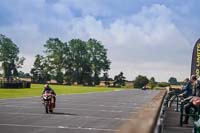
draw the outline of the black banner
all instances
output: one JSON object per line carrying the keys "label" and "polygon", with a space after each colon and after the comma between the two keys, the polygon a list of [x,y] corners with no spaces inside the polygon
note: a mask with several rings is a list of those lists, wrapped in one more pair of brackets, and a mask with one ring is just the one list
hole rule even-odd
{"label": "black banner", "polygon": [[191,75],[196,75],[197,77],[197,79],[200,75],[200,38],[196,43],[193,50],[192,58],[191,71]]}

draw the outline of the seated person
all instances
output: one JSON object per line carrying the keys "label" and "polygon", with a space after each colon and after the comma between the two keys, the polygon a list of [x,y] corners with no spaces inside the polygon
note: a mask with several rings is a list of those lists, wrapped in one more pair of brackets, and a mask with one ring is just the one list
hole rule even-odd
{"label": "seated person", "polygon": [[50,88],[48,84],[45,84],[44,89],[42,93],[42,95],[46,92],[51,92],[49,93],[53,94],[54,104],[54,109],[55,107],[56,99],[55,95],[56,97],[56,95],[55,91],[51,88]]}
{"label": "seated person", "polygon": [[[197,112],[198,108],[198,107],[200,104],[200,97],[198,97],[194,96],[184,107],[185,107],[185,113],[188,114],[192,113],[190,111],[192,107],[194,109],[194,113]],[[187,116],[189,115],[185,116],[185,121],[184,119],[183,124],[188,124],[189,118],[189,116]]]}

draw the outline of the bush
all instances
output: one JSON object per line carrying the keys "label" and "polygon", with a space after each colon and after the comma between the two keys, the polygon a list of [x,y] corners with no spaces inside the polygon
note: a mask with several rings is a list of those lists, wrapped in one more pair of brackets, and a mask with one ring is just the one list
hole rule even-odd
{"label": "bush", "polygon": [[166,82],[161,82],[156,85],[159,87],[165,87],[170,86],[170,84]]}
{"label": "bush", "polygon": [[1,82],[0,84],[0,88],[30,88],[31,87],[31,83],[30,82],[26,82],[22,81],[24,82]]}
{"label": "bush", "polygon": [[147,77],[146,76],[138,75],[135,80],[134,83],[134,88],[141,88],[149,83],[149,81]]}
{"label": "bush", "polygon": [[114,88],[121,88],[121,86],[119,85],[110,85],[107,87]]}

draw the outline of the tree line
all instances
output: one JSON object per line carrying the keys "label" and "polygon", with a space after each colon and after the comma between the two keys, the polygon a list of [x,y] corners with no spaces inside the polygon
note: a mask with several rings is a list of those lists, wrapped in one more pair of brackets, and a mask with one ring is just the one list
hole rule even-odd
{"label": "tree line", "polygon": [[184,84],[183,80],[182,82],[178,82],[176,78],[174,77],[170,77],[168,81],[169,82],[156,82],[155,78],[153,77],[152,76],[149,80],[146,76],[140,75],[138,75],[133,82],[134,82],[134,88],[139,88],[146,87],[144,86],[151,88],[149,89],[153,89],[157,86],[158,87],[166,87],[172,85],[182,85]]}
{"label": "tree line", "polygon": [[49,38],[44,45],[45,50],[44,51],[44,55],[36,55],[36,58],[34,62],[33,68],[31,69],[31,73],[33,77],[33,82],[41,83],[45,83],[51,79],[53,79],[57,81],[57,83],[63,83],[63,81],[66,81],[68,85],[69,84],[76,82],[79,84],[94,85],[99,84],[100,80],[100,74],[102,73],[106,74],[110,68],[111,63],[107,56],[107,51],[101,43],[102,42],[95,40],[97,39],[90,39],[87,41],[83,41],[79,39],[73,39],[68,42],[63,42],[58,38]]}
{"label": "tree line", "polygon": [[[108,85],[111,83],[107,82],[113,79],[109,78],[108,71],[110,68],[111,61],[107,58],[107,49],[105,49],[101,42],[94,39],[89,39],[88,41],[84,41],[79,39],[73,39],[67,42],[63,42],[58,38],[49,38],[44,45],[44,50],[43,55],[36,54],[34,63],[33,67],[30,72],[31,74],[32,82],[39,83],[45,83],[52,79],[56,81],[61,84],[64,82],[67,84],[71,84],[75,82],[78,84],[91,85],[98,85],[101,80],[106,81],[105,84]],[[17,70],[22,67],[25,59],[24,57],[19,57],[19,49],[15,43],[4,35],[0,34],[0,59],[2,75],[7,81],[12,80],[17,77],[30,77],[29,73],[25,73]],[[150,86],[150,88],[154,88],[156,85],[165,86],[172,84],[177,84],[176,78],[170,76],[168,83],[159,83],[155,81],[154,77],[149,79],[145,76],[139,75],[134,79],[134,88],[141,88],[146,85]],[[113,85],[116,86],[125,86],[125,78],[122,71],[118,75],[114,76]]]}
{"label": "tree line", "polygon": [[[57,83],[62,83],[65,81],[70,84],[74,82],[81,84],[94,85],[99,84],[100,80],[100,76],[103,72],[103,75],[107,75],[111,63],[107,56],[107,49],[105,49],[101,42],[94,39],[89,39],[88,41],[84,41],[79,39],[73,39],[68,42],[63,42],[58,38],[49,38],[44,45],[44,54],[42,55],[36,54],[34,64],[30,72],[32,76],[32,81],[38,83],[45,83],[50,80],[53,79],[57,81]],[[22,72],[18,72],[18,68],[21,68],[25,59],[24,57],[19,57],[19,49],[16,44],[12,42],[13,41],[0,33],[0,56],[1,68],[3,72],[2,76],[7,80],[12,79],[20,75],[27,75]]]}

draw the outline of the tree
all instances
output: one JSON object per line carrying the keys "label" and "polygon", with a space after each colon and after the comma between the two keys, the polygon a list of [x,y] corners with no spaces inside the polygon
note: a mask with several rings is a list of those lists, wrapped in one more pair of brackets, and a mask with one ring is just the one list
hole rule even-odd
{"label": "tree", "polygon": [[166,82],[159,82],[156,84],[160,87],[165,87],[170,86],[170,84]]}
{"label": "tree", "polygon": [[24,73],[23,71],[19,71],[18,74],[19,78],[31,78],[30,74],[28,73]]}
{"label": "tree", "polygon": [[134,88],[141,88],[149,83],[149,81],[147,77],[146,76],[138,75],[135,80],[134,83]]}
{"label": "tree", "polygon": [[18,76],[18,70],[16,70],[22,66],[25,59],[26,58],[22,57],[21,58],[18,56],[19,52],[19,49],[16,44],[11,41],[11,39],[10,39],[5,36],[1,34],[0,35],[0,60],[3,71],[3,77],[8,80],[11,79],[12,79],[12,77]]}
{"label": "tree", "polygon": [[[49,73],[47,74],[51,74],[51,78],[55,79],[58,83],[63,83],[63,79],[64,80],[68,83],[66,84],[71,84],[72,82],[76,82],[79,84],[92,85],[99,84],[100,79],[99,76],[102,72],[107,73],[110,68],[110,62],[107,57],[107,51],[102,44],[98,41],[94,39],[90,39],[86,42],[79,39],[73,39],[68,42],[69,43],[60,41],[58,38],[49,38],[44,46],[45,48],[45,56],[43,57],[38,56],[36,59],[34,68],[32,70],[33,77],[37,78],[42,75],[37,73],[42,73],[43,69],[43,68],[48,69]],[[44,68],[43,63],[46,63],[45,67]]]}
{"label": "tree", "polygon": [[47,54],[46,58],[47,58],[49,66],[51,66],[51,68],[50,70],[53,75],[53,76],[58,83],[63,83],[64,77],[64,66],[65,68],[67,64],[68,48],[67,43],[64,43],[57,38],[49,38],[44,46],[46,49],[45,48],[45,53]]}
{"label": "tree", "polygon": [[99,80],[99,75],[100,75],[102,71],[107,72],[110,68],[110,63],[112,63],[108,60],[107,55],[107,51],[101,43],[101,42],[98,41],[94,39],[89,39],[87,42],[87,47],[89,60],[91,65],[90,66],[92,67],[93,77],[95,84],[99,84],[100,78]]}
{"label": "tree", "polygon": [[115,80],[113,84],[114,84],[114,86],[118,85],[121,86],[125,86],[125,79],[127,79],[123,76],[123,72],[120,72],[120,74],[115,76],[114,79]]}
{"label": "tree", "polygon": [[157,84],[154,77],[151,77],[148,84],[149,85],[152,90],[156,85]]}
{"label": "tree", "polygon": [[109,77],[108,72],[104,72],[103,75],[102,79],[105,83],[105,85],[110,85],[109,80],[110,80]]}
{"label": "tree", "polygon": [[32,68],[30,73],[32,74],[32,78],[33,82],[40,83],[45,83],[50,80],[49,68],[46,58],[41,55],[36,55],[34,63],[33,68]]}
{"label": "tree", "polygon": [[[73,39],[68,42],[69,48],[69,61],[71,66],[72,67],[68,69],[71,71],[72,71],[72,80],[73,82],[77,82],[78,84],[82,84],[83,82],[83,77],[87,75],[88,77],[89,75],[88,79],[90,78],[92,73],[91,70],[90,61],[88,56],[87,51],[86,43],[83,41],[79,39]],[[91,83],[91,80],[90,81]]]}
{"label": "tree", "polygon": [[168,83],[170,83],[172,85],[176,85],[178,83],[176,78],[174,77],[170,77],[168,81]]}

